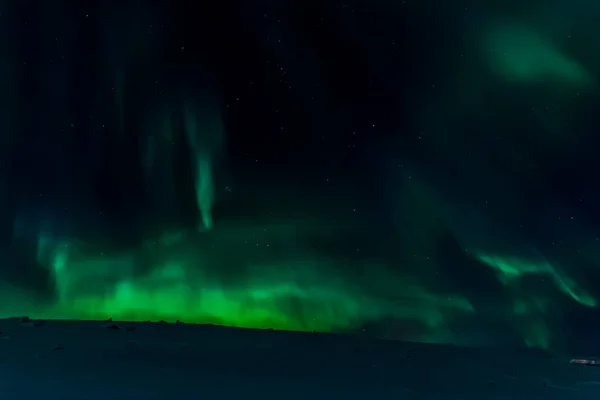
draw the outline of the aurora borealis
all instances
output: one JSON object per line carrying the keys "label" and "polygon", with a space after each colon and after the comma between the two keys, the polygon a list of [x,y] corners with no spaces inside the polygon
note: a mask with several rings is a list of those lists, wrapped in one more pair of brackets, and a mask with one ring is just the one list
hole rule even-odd
{"label": "aurora borealis", "polygon": [[160,3],[91,1],[40,3],[1,1],[1,102],[0,247],[4,264],[0,270],[0,317],[27,315],[40,318],[158,320],[309,331],[355,332],[393,339],[478,345],[519,344],[550,349],[564,346],[586,332],[597,313],[600,278],[600,193],[598,189],[597,124],[599,53],[596,24],[600,8],[584,1],[531,2],[522,6],[488,0],[476,4],[384,1],[318,2],[223,1],[218,5],[201,4],[193,14],[184,2]]}

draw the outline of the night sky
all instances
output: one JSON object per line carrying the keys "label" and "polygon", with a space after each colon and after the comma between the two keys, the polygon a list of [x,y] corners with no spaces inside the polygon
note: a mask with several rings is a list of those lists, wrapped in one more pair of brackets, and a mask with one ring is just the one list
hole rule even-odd
{"label": "night sky", "polygon": [[1,1],[0,6],[0,103],[0,186],[1,316],[89,319],[166,320],[294,330],[356,332],[384,338],[475,345],[516,344],[551,349],[565,347],[599,329],[597,303],[600,293],[600,203],[598,150],[600,46],[598,26],[600,6],[587,1],[406,1],[226,0],[215,2],[171,1]]}

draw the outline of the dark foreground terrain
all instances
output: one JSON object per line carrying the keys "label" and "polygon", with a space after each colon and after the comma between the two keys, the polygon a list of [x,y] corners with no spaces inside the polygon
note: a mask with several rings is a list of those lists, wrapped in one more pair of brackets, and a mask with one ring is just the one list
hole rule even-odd
{"label": "dark foreground terrain", "polygon": [[379,341],[355,336],[252,330],[184,324],[59,321],[36,321],[24,318],[0,320],[0,391],[2,400],[25,399],[257,399],[521,399],[594,399],[600,397],[600,368],[571,364],[569,359],[532,352],[465,348],[451,346]]}

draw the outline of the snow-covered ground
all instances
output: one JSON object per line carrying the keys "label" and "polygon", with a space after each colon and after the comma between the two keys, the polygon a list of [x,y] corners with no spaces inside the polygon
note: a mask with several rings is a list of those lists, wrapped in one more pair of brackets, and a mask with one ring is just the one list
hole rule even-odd
{"label": "snow-covered ground", "polygon": [[464,348],[455,346],[379,341],[358,336],[251,330],[186,324],[61,321],[36,321],[25,319],[0,319],[0,400],[25,399],[249,399],[469,399],[600,399],[600,368],[571,364],[569,358],[554,357],[534,352]]}

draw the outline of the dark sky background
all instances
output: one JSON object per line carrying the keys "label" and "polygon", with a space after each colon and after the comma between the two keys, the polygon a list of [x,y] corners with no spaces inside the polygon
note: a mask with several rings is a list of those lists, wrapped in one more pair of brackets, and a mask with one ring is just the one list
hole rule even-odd
{"label": "dark sky background", "polygon": [[584,1],[520,2],[344,1],[66,1],[46,2],[0,1],[1,100],[1,233],[5,297],[19,307],[0,309],[6,316],[22,311],[34,315],[77,318],[176,319],[241,326],[312,330],[359,330],[387,338],[475,344],[519,343],[544,348],[567,346],[594,331],[600,273],[600,226],[597,152],[599,47],[596,24],[600,8]]}

